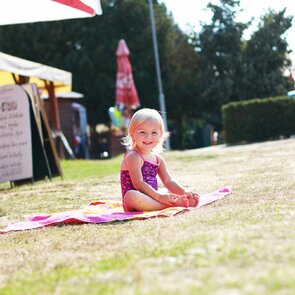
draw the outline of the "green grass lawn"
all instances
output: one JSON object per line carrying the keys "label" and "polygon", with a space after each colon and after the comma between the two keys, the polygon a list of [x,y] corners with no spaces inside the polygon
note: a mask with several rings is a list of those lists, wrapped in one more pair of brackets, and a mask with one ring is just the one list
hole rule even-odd
{"label": "green grass lawn", "polygon": [[103,160],[97,161],[99,160],[62,160],[61,163],[62,170],[64,175],[63,176],[65,180],[78,180],[90,178],[99,178],[114,174],[118,172],[120,168],[121,156],[116,157],[111,159]]}
{"label": "green grass lawn", "polygon": [[[295,294],[295,138],[230,147],[220,146],[179,152],[175,151],[164,153],[171,174],[183,185],[201,193],[209,192],[226,185],[232,185],[233,193],[218,202],[173,217],[102,224],[64,225],[0,235],[0,294],[190,294]],[[4,228],[9,223],[21,221],[34,214],[56,212],[81,208],[94,200],[107,199],[120,200],[119,167],[121,156],[111,160],[97,161],[61,161],[65,179],[56,178],[52,181],[45,181],[13,188],[6,184],[0,185],[0,227]]]}

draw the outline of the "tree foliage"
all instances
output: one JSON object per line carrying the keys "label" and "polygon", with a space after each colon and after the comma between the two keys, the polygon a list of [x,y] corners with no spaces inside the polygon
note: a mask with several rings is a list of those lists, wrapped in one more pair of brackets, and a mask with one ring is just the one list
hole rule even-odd
{"label": "tree foliage", "polygon": [[288,80],[283,76],[284,71],[290,65],[290,61],[287,56],[287,45],[286,41],[283,37],[284,33],[290,28],[292,20],[292,16],[285,16],[285,10],[277,13],[271,11],[263,17],[257,31],[247,41],[243,39],[243,33],[251,23],[251,19],[248,23],[241,23],[234,20],[239,9],[240,0],[220,0],[220,5],[208,4],[208,9],[212,10],[212,18],[210,24],[203,25],[202,30],[195,39],[195,48],[199,51],[200,59],[200,67],[199,79],[201,83],[200,93],[203,103],[202,109],[206,119],[218,128],[221,128],[221,116],[220,109],[222,105],[230,101],[244,100],[259,97],[267,97],[281,95],[286,93],[288,89]]}
{"label": "tree foliage", "polygon": [[243,99],[256,98],[261,98],[285,94],[288,87],[288,79],[281,74],[290,67],[291,63],[286,54],[288,52],[287,47],[288,45],[286,41],[283,37],[284,33],[292,26],[292,17],[288,16],[285,16],[286,11],[285,9],[277,13],[270,11],[261,18],[261,22],[258,29],[247,43],[244,53],[245,76],[244,83],[244,92],[241,97]]}
{"label": "tree foliage", "polygon": [[215,125],[220,125],[221,120],[220,115],[220,107],[225,103],[235,99],[238,97],[242,66],[243,47],[242,36],[245,29],[247,28],[248,24],[238,23],[235,20],[239,1],[226,0],[222,0],[220,7],[209,2],[208,7],[212,12],[212,16],[211,23],[203,26],[202,30],[197,38],[195,46],[199,52],[200,58],[200,66],[201,72],[199,78],[202,82],[200,92],[206,117]]}
{"label": "tree foliage", "polygon": [[[259,28],[247,42],[243,38],[243,33],[250,23],[236,22],[240,0],[220,0],[220,5],[209,3],[208,8],[212,13],[211,23],[202,25],[201,31],[192,38],[182,32],[174,22],[172,16],[168,14],[165,5],[154,0],[154,6],[160,61],[169,129],[176,128],[179,135],[178,147],[185,147],[185,130],[192,118],[200,118],[222,129],[220,109],[223,104],[235,100],[242,100],[258,97],[264,97],[284,94],[288,89],[287,80],[283,76],[283,71],[290,63],[286,56],[287,44],[282,36],[291,25],[292,16],[285,16],[286,10],[276,13],[271,11],[262,18]],[[86,106],[90,125],[94,126],[98,123],[109,123],[108,110],[115,102],[116,58],[115,52],[120,39],[125,39],[129,48],[135,83],[142,106],[159,109],[158,93],[148,0],[102,0],[103,15],[88,19],[79,19],[6,26],[0,27],[0,51],[37,62],[60,68],[73,73],[73,90],[83,93],[86,97],[80,101]]]}

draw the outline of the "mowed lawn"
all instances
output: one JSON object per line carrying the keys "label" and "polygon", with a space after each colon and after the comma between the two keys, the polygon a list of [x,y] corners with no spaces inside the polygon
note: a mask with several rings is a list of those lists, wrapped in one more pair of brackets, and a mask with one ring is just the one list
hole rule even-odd
{"label": "mowed lawn", "polygon": [[[223,186],[232,185],[232,194],[217,202],[170,218],[159,218],[137,221],[116,222],[108,224],[91,224],[52,226],[34,230],[15,232],[0,235],[0,294],[181,294],[295,294],[295,138],[228,147],[224,145],[186,151],[172,151],[164,154],[171,174],[185,186],[200,193],[211,192]],[[0,227],[4,228],[7,224],[25,220],[30,215],[63,211],[82,208],[91,201],[105,199],[120,200],[119,167],[121,156],[111,160],[99,161],[62,161],[64,179],[56,178],[52,181],[40,182],[11,189],[7,183],[0,185]]]}

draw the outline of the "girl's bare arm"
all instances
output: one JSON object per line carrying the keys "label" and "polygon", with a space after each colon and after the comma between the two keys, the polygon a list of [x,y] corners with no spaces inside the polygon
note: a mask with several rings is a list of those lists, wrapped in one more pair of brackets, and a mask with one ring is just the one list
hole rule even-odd
{"label": "girl's bare arm", "polygon": [[166,166],[165,160],[162,157],[158,156],[160,160],[159,172],[158,173],[161,180],[164,185],[167,189],[173,193],[180,195],[182,195],[186,193],[186,191],[184,187],[171,177],[171,176]]}

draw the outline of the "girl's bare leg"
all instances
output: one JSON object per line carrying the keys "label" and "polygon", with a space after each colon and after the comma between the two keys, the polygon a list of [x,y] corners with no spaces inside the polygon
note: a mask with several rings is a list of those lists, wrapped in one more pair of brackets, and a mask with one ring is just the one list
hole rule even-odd
{"label": "girl's bare leg", "polygon": [[124,199],[125,208],[129,211],[149,211],[160,210],[170,207],[167,205],[165,205],[138,191],[134,190],[130,190],[125,194]]}

